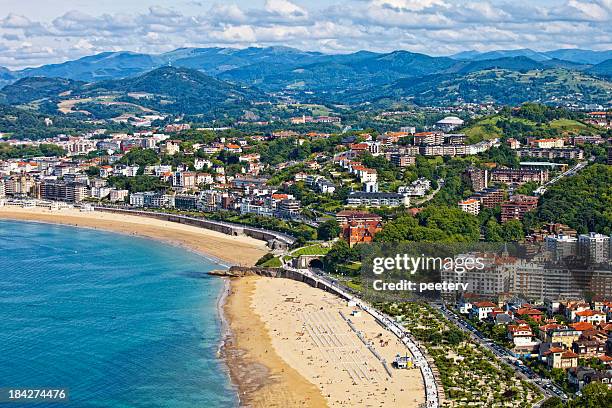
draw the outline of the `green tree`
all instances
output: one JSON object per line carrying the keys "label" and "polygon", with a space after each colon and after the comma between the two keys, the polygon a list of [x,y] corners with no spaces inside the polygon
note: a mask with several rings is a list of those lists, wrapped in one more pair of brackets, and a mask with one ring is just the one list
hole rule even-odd
{"label": "green tree", "polygon": [[507,222],[502,225],[502,237],[504,241],[510,242],[514,242],[521,241],[524,237],[524,231],[523,226],[520,220],[513,219]]}
{"label": "green tree", "polygon": [[502,236],[503,236],[503,229],[498,222],[494,218],[490,218],[485,224],[484,229],[485,240],[489,242],[501,242],[504,240]]}
{"label": "green tree", "polygon": [[86,170],[86,174],[89,176],[99,176],[99,171],[100,171],[99,167],[95,166],[91,166]]}
{"label": "green tree", "polygon": [[142,170],[145,166],[158,164],[160,160],[157,153],[153,149],[149,149],[135,148],[126,153],[121,159],[119,163],[130,165],[139,165]]}
{"label": "green tree", "polygon": [[537,217],[540,222],[558,222],[566,224],[575,229],[580,233],[597,232],[607,235],[612,234],[612,195],[609,188],[612,184],[612,166],[600,164],[592,164],[576,175],[564,178],[550,187],[542,197],[537,212]]}
{"label": "green tree", "polygon": [[318,239],[325,240],[330,240],[338,237],[341,231],[341,228],[338,223],[335,219],[331,219],[319,225],[318,230],[317,228]]}
{"label": "green tree", "polygon": [[582,389],[582,396],[577,398],[571,402],[571,407],[590,408],[612,407],[612,390],[608,389],[607,385],[597,382],[591,382]]}
{"label": "green tree", "polygon": [[337,273],[339,265],[346,263],[353,260],[357,260],[359,258],[359,254],[357,250],[353,248],[350,248],[347,242],[343,240],[338,240],[340,241],[335,242],[328,253],[327,253],[323,259],[324,269],[329,272]]}
{"label": "green tree", "polygon": [[118,189],[127,189],[132,193],[137,192],[154,191],[167,189],[170,186],[156,177],[144,175],[139,175],[134,177],[118,176],[112,176],[108,178],[108,184]]}
{"label": "green tree", "polygon": [[564,404],[562,400],[558,397],[550,397],[542,403],[541,408],[564,408]]}

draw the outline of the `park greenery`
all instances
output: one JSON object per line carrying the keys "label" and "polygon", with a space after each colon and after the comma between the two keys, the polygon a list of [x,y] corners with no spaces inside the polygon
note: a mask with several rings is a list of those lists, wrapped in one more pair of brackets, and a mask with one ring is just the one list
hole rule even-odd
{"label": "park greenery", "polygon": [[385,313],[393,317],[405,327],[424,348],[435,363],[445,395],[444,407],[502,407],[506,406],[523,407],[531,407],[543,397],[535,386],[515,376],[512,369],[501,363],[487,350],[475,342],[465,333],[448,321],[441,313],[425,303],[416,302],[392,303],[387,302],[375,305]]}
{"label": "park greenery", "polygon": [[57,157],[65,155],[66,152],[60,147],[54,144],[41,144],[37,146],[25,145],[11,145],[8,143],[0,143],[0,160],[19,158],[46,157]]}

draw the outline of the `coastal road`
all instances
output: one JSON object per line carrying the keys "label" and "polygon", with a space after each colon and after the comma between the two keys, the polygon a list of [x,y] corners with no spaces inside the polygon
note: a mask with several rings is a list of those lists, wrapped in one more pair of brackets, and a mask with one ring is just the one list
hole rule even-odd
{"label": "coastal road", "polygon": [[567,395],[563,391],[563,390],[546,378],[541,376],[526,366],[507,349],[497,344],[492,340],[488,338],[471,324],[458,314],[442,305],[437,305],[438,310],[449,320],[482,346],[494,354],[499,362],[512,368],[518,377],[536,386],[545,397],[544,399],[534,406],[537,407],[545,400],[549,397],[558,397],[564,400],[568,399]]}

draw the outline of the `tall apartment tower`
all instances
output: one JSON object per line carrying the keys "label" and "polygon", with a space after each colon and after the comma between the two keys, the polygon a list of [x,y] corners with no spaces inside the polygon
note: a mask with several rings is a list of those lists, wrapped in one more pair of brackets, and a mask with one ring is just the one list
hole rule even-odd
{"label": "tall apartment tower", "polygon": [[477,192],[488,188],[488,170],[484,169],[472,168],[468,170],[468,174],[471,182],[473,191]]}
{"label": "tall apartment tower", "polygon": [[610,237],[605,235],[592,232],[588,234],[581,234],[578,238],[578,249],[579,253],[588,259],[589,263],[596,264],[605,263],[610,261]]}

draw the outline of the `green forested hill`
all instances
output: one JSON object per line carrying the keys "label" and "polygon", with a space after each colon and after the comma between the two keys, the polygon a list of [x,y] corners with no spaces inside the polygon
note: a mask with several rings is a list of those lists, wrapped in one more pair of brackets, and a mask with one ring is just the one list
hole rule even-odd
{"label": "green forested hill", "polygon": [[549,222],[558,222],[566,224],[582,233],[593,231],[608,235],[612,234],[612,166],[601,164],[596,164],[588,167],[574,176],[565,178],[549,188],[542,198],[542,203],[537,212],[537,217],[541,220]]}

